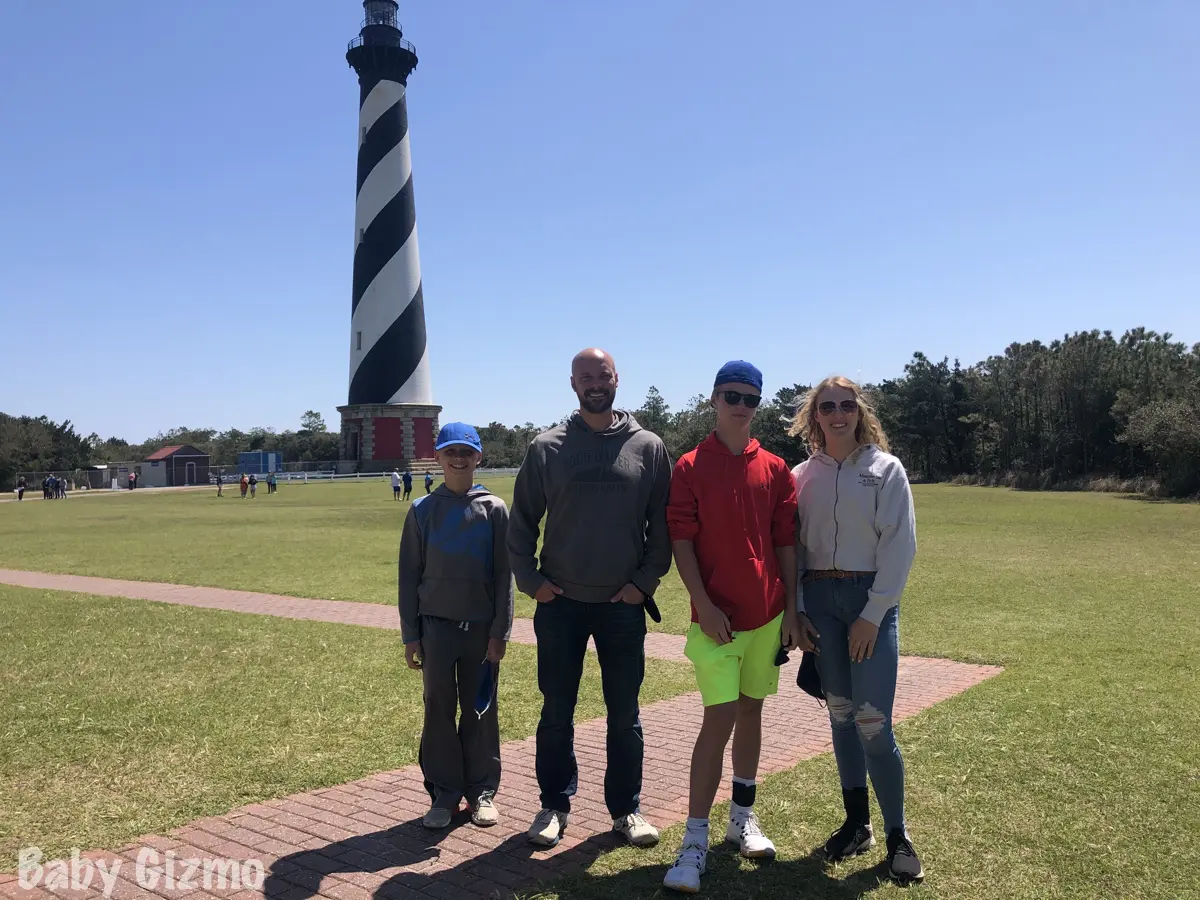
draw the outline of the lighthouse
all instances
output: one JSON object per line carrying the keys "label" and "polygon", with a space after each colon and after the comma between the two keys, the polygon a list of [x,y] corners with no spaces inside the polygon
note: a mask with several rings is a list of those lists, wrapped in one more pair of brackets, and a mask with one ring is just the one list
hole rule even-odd
{"label": "lighthouse", "polygon": [[433,403],[416,223],[411,152],[406,102],[407,79],[418,63],[415,47],[402,36],[396,0],[363,0],[365,15],[359,35],[350,42],[345,58],[357,75],[360,87],[348,402],[338,410],[341,414],[341,458],[347,468],[368,471],[383,470],[433,457],[440,408]]}

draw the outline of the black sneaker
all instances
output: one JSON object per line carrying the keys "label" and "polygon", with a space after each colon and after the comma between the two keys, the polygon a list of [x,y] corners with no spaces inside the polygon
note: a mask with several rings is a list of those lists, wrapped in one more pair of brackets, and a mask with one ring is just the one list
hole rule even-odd
{"label": "black sneaker", "polygon": [[925,877],[921,862],[903,829],[897,827],[889,833],[887,839],[887,860],[889,873],[894,880],[902,884],[919,882]]}
{"label": "black sneaker", "polygon": [[840,828],[831,835],[824,846],[824,856],[831,861],[839,861],[856,856],[869,850],[874,846],[873,830],[869,824],[863,825],[846,820]]}

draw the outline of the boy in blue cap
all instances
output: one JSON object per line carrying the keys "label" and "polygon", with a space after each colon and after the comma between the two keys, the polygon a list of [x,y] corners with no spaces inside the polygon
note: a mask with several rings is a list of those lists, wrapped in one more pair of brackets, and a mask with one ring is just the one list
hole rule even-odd
{"label": "boy in blue cap", "polygon": [[500,745],[495,696],[498,667],[511,632],[514,593],[506,546],[509,513],[505,502],[472,479],[483,454],[477,430],[463,423],[449,423],[441,429],[435,448],[445,482],[413,503],[406,516],[399,554],[399,609],[407,666],[422,671],[424,686],[424,719],[419,759],[432,806],[422,820],[427,828],[445,828],[465,796],[475,825],[490,826],[499,820],[494,800],[501,774]]}

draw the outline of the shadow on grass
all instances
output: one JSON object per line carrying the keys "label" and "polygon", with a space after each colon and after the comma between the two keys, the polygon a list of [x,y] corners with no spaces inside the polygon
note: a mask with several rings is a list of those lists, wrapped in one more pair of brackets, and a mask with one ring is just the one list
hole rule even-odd
{"label": "shadow on grass", "polygon": [[1163,505],[1195,505],[1200,503],[1200,497],[1162,497],[1139,494],[1121,494],[1119,499],[1126,500],[1130,500],[1148,504]]}
{"label": "shadow on grass", "polygon": [[[867,896],[887,883],[886,862],[881,859],[876,865],[842,875],[837,868],[827,864],[816,848],[807,856],[794,859],[747,865],[730,845],[716,845],[709,850],[707,871],[701,882],[701,894],[713,898],[738,897],[768,900],[792,900],[798,896],[815,900],[848,900]],[[662,888],[667,865],[649,865],[597,876],[584,872],[567,876],[546,886],[552,895],[573,900],[599,900],[603,898],[672,898],[685,896]],[[528,900],[533,900],[532,894],[521,894]]]}
{"label": "shadow on grass", "polygon": [[[374,900],[418,900],[429,897],[574,898],[585,900],[616,897],[624,899],[680,896],[661,887],[667,866],[659,864],[640,866],[612,873],[592,874],[584,871],[602,855],[623,845],[611,832],[597,834],[572,849],[548,856],[528,842],[524,832],[513,834],[490,850],[464,840],[468,816],[460,812],[451,827],[442,831],[427,831],[417,819],[386,829],[282,857],[272,865],[261,891],[266,900],[308,900],[319,893],[348,898],[370,894]],[[759,864],[746,872],[735,848],[721,844],[710,849],[708,870],[701,891],[711,897],[738,896],[782,900],[800,896],[817,900],[848,900],[866,896],[887,882],[885,862],[842,876],[814,852],[803,858]],[[462,860],[451,868],[434,869],[433,864],[441,858],[443,845]],[[380,884],[376,872],[405,867]]]}

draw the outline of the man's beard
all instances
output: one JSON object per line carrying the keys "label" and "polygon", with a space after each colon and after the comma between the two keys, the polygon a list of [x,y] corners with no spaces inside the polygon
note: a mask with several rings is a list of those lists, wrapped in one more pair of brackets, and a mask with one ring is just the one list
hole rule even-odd
{"label": "man's beard", "polygon": [[581,409],[585,412],[592,414],[599,414],[611,410],[615,397],[615,392],[605,391],[603,397],[588,397],[586,393],[578,395]]}

